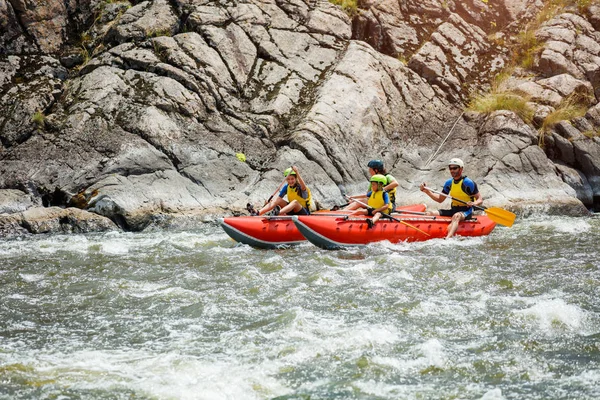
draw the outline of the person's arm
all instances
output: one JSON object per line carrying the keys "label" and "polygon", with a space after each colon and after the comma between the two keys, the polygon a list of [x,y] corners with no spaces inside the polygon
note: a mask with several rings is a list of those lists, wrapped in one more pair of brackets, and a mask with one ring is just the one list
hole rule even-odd
{"label": "person's arm", "polygon": [[433,200],[439,203],[442,203],[445,199],[446,197],[436,193],[431,192],[431,191],[426,188],[427,185],[424,181],[420,186],[420,190],[426,194]]}
{"label": "person's arm", "polygon": [[480,192],[478,192],[473,196],[475,197],[475,201],[469,202],[467,202],[467,205],[472,206],[479,206],[483,203],[483,199]]}
{"label": "person's arm", "polygon": [[280,191],[278,195],[273,197],[273,199],[262,208],[261,209],[258,213],[258,215],[262,215],[272,210],[277,205],[278,201],[284,197],[287,192],[288,184],[285,184]]}
{"label": "person's arm", "polygon": [[395,178],[393,176],[389,175],[390,181],[390,183],[382,188],[387,192],[388,192],[399,186],[399,184]]}
{"label": "person's arm", "polygon": [[296,177],[302,191],[306,191],[306,185],[302,178],[300,174],[297,166],[292,166],[292,170],[296,173]]}
{"label": "person's arm", "polygon": [[483,203],[483,199],[479,191],[476,183],[469,178],[465,178],[464,183],[463,183],[465,186],[463,190],[464,190],[471,196],[476,200],[467,202],[468,207],[469,206],[478,206],[482,204]]}

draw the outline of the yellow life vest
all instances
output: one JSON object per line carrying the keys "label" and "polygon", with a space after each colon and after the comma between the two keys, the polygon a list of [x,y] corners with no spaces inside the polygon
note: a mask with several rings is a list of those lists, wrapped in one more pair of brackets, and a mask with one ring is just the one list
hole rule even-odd
{"label": "yellow life vest", "polygon": [[[475,196],[471,196],[462,190],[462,186],[464,178],[462,176],[459,182],[452,181],[451,189],[450,190],[449,195],[457,199],[462,200],[466,202],[473,201]],[[453,206],[466,206],[466,204],[458,202],[453,200],[451,204]]]}
{"label": "yellow life vest", "polygon": [[[396,193],[397,187],[396,187],[389,191],[388,190],[389,200],[390,198],[390,203],[395,203],[396,199]],[[391,182],[391,180],[387,177],[390,175],[386,175],[386,178],[388,178],[388,184],[392,183]]]}
{"label": "yellow life vest", "polygon": [[300,193],[301,189],[299,185],[292,187],[288,185],[286,194],[287,194],[288,203],[294,201],[292,200],[297,200],[301,206],[309,210],[312,200],[310,189],[306,186],[306,191],[308,195],[306,199],[301,196]]}
{"label": "yellow life vest", "polygon": [[[396,199],[396,197],[397,187],[396,187],[389,191],[388,190],[389,200],[390,198],[390,203],[395,203]],[[385,176],[387,180],[387,182],[385,186],[389,185],[392,181],[392,179],[396,180],[390,175],[392,174],[386,174]],[[370,182],[368,187],[367,192],[372,190]]]}
{"label": "yellow life vest", "polygon": [[[383,197],[384,192],[385,193],[382,189],[377,191],[373,191],[370,196],[368,200],[368,206],[369,206],[375,209],[378,209],[382,207],[386,204]],[[384,210],[382,211],[386,213],[391,213],[391,203],[388,203],[388,208]]]}

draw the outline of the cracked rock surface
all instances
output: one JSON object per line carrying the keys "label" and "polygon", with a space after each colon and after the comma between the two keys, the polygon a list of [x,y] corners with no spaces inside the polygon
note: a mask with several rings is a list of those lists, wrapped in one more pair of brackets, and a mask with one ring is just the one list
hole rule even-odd
{"label": "cracked rock surface", "polygon": [[[425,202],[426,198],[416,189],[422,180],[438,186],[447,178],[446,159],[461,156],[467,163],[466,173],[479,184],[487,204],[526,210],[580,214],[600,196],[600,139],[586,134],[600,128],[600,112],[595,101],[600,85],[599,13],[592,6],[586,16],[564,12],[542,26],[535,35],[545,44],[533,68],[537,75],[517,74],[506,82],[510,89],[527,93],[539,113],[549,113],[575,92],[590,97],[588,114],[577,123],[557,125],[548,136],[546,149],[538,147],[538,131],[507,110],[484,116],[460,116],[472,92],[488,88],[494,73],[502,70],[509,60],[509,47],[489,38],[498,32],[514,32],[541,7],[538,0],[507,0],[498,2],[408,1],[371,0],[361,3],[362,10],[352,19],[334,4],[320,0],[149,0],[145,1],[53,0],[32,8],[27,0],[0,0],[0,185],[3,232],[40,232],[114,229],[142,230],[150,226],[183,226],[244,209],[247,202],[262,203],[281,182],[283,169],[298,164],[317,201],[325,207],[344,202],[340,188],[362,192],[368,174],[365,166],[369,159],[381,158],[400,183],[399,203]],[[431,164],[426,163],[456,121],[455,130]],[[247,160],[241,163],[235,153],[243,153]]]}

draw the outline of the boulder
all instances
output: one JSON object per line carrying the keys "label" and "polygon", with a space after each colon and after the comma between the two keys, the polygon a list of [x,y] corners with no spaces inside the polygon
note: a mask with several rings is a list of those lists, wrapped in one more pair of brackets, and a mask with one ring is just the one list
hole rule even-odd
{"label": "boulder", "polygon": [[[64,0],[46,0],[42,6],[31,0],[10,0],[7,4],[6,0],[0,2],[0,15],[7,15],[2,12],[3,8],[8,15],[7,22],[3,23],[0,19],[0,24],[7,25],[7,34],[3,35],[3,42],[10,38],[14,40],[19,35],[25,36],[24,41],[28,37],[33,40],[32,47],[34,46],[42,52],[47,53],[55,53],[60,50],[66,39],[66,34],[68,18]],[[9,45],[13,51],[25,50],[22,46]],[[16,22],[20,25],[24,31],[15,26]]]}
{"label": "boulder", "polygon": [[563,98],[561,95],[551,88],[542,86],[539,82],[527,81],[515,87],[513,90],[523,94],[533,102],[538,103],[542,105],[546,105],[555,108],[559,106]]}
{"label": "boulder", "polygon": [[34,198],[30,195],[23,192],[19,190],[13,189],[0,189],[0,214],[9,214],[21,212],[26,210],[29,208],[34,206],[35,202]]}
{"label": "boulder", "polygon": [[549,78],[538,80],[537,83],[543,87],[558,93],[561,97],[567,97],[576,94],[588,98],[594,98],[594,91],[590,82],[579,80],[568,74],[560,74]]}
{"label": "boulder", "polygon": [[37,234],[42,233],[78,233],[101,232],[117,229],[116,225],[109,219],[99,215],[75,208],[69,208],[65,209],[56,207],[45,208],[35,207],[27,210],[19,214],[21,226],[31,233]]}
{"label": "boulder", "polygon": [[582,172],[567,165],[556,163],[556,169],[563,181],[575,190],[577,197],[586,207],[591,208],[593,207],[594,192],[586,177]]}
{"label": "boulder", "polygon": [[179,19],[168,0],[153,0],[151,1],[144,1],[128,9],[108,31],[105,38],[106,42],[114,42],[119,44],[130,41],[140,41],[147,38],[157,36],[171,36],[177,32],[179,28]]}

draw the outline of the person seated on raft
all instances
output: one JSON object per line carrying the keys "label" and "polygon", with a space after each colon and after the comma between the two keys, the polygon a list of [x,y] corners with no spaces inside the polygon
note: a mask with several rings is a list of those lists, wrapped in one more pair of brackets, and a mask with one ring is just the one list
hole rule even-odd
{"label": "person seated on raft", "polygon": [[[277,196],[260,210],[258,215],[262,215],[276,207],[280,208],[278,215],[310,215],[311,193],[299,173],[298,167],[293,166],[284,170],[284,176],[287,182],[282,188]],[[287,195],[288,202],[282,198]]]}
{"label": "person seated on raft", "polygon": [[[451,216],[452,220],[448,228],[447,238],[451,238],[455,234],[460,222],[471,219],[473,215],[473,206],[478,206],[483,203],[483,199],[475,182],[463,174],[464,163],[461,159],[453,158],[448,162],[449,171],[452,178],[446,181],[443,188],[442,193],[447,194],[457,199],[467,202],[467,205],[453,200],[450,209],[444,209],[436,211],[427,211],[427,215]],[[426,183],[420,184],[420,190],[426,193],[430,198],[439,203],[441,203],[447,198],[437,193],[433,193],[426,188]]]}
{"label": "person seated on raft", "polygon": [[[396,180],[392,175],[387,173],[383,161],[379,160],[372,160],[368,163],[369,173],[371,177],[377,174],[385,176],[386,180],[385,185],[383,189],[389,194],[390,200],[392,207],[392,213],[396,208],[396,189],[399,184]],[[352,196],[349,198],[365,202],[369,199],[367,195],[358,195],[356,196]],[[347,210],[355,210],[361,207],[358,203],[353,202],[343,209]],[[369,186],[369,191],[371,190]]]}
{"label": "person seated on raft", "polygon": [[[386,176],[379,174],[377,174],[372,176],[370,180],[371,184],[371,191],[367,192],[368,202],[367,201],[368,209],[357,210],[349,215],[365,215],[372,216],[372,219],[367,219],[366,222],[371,229],[381,217],[383,213],[390,214],[392,209],[388,193],[383,188],[387,181]],[[364,205],[357,203],[360,207],[364,208]]]}

